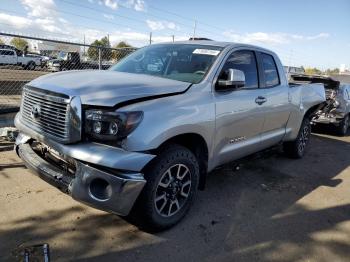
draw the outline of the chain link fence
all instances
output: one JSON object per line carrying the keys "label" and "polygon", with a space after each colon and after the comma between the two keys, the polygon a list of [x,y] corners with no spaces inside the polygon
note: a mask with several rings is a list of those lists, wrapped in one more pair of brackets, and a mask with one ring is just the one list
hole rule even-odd
{"label": "chain link fence", "polygon": [[89,45],[42,38],[3,33],[0,32],[0,114],[19,111],[21,91],[24,85],[37,77],[55,72],[70,70],[105,70],[124,57],[136,50],[135,48],[113,48]]}

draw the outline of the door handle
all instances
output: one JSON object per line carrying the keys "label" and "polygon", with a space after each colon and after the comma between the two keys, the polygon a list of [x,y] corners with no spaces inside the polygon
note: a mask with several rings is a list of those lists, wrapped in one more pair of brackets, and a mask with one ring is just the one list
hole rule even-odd
{"label": "door handle", "polygon": [[257,105],[261,105],[266,102],[267,102],[267,99],[266,98],[262,96],[258,96],[255,100],[255,103],[259,104]]}

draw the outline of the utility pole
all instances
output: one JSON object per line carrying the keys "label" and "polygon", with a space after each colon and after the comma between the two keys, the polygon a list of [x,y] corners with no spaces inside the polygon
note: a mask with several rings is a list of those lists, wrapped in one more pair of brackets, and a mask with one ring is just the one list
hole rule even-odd
{"label": "utility pole", "polygon": [[289,80],[291,73],[289,72],[290,70],[291,65],[292,67],[291,62],[292,64],[293,49],[292,50],[291,48],[289,57],[288,61],[289,60],[287,68],[287,74],[288,80]]}
{"label": "utility pole", "polygon": [[193,41],[195,38],[196,34],[197,20],[195,20],[194,22],[194,26],[193,37]]}
{"label": "utility pole", "polygon": [[86,45],[85,40],[85,33],[84,36],[84,50],[83,48],[84,54],[84,59],[86,54],[85,53],[85,43]]}
{"label": "utility pole", "polygon": [[151,45],[152,43],[152,32],[150,32],[149,44]]}

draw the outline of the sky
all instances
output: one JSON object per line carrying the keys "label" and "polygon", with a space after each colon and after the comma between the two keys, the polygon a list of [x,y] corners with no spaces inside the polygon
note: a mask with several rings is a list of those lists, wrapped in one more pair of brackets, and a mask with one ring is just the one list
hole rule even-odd
{"label": "sky", "polygon": [[30,0],[0,0],[0,32],[7,32],[79,42],[89,43],[108,34],[112,45],[121,41],[125,41],[137,47],[148,45],[150,32],[152,32],[152,43],[171,41],[173,36],[175,40],[185,40],[194,35],[198,37],[206,37],[214,40],[247,43],[261,46],[273,50],[278,54],[285,65],[289,65],[309,67],[317,67],[324,70],[328,68],[335,68],[343,64],[350,68],[350,0],[336,0],[332,1],[318,0],[295,0],[291,1],[279,0],[230,0],[171,0]]}

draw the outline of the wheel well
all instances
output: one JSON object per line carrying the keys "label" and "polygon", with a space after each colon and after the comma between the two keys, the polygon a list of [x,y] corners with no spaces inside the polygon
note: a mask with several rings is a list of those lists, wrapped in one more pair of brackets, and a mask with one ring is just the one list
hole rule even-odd
{"label": "wheel well", "polygon": [[320,103],[322,104],[315,105],[310,108],[305,112],[304,117],[308,117],[310,121],[311,119],[312,121],[312,118],[317,111],[324,105],[324,103]]}
{"label": "wheel well", "polygon": [[200,170],[200,174],[199,189],[203,190],[205,186],[206,177],[208,165],[208,147],[206,142],[202,136],[194,133],[187,133],[185,134],[178,135],[167,140],[160,145],[155,151],[161,151],[165,147],[170,144],[177,144],[187,148],[195,155],[198,161]]}

